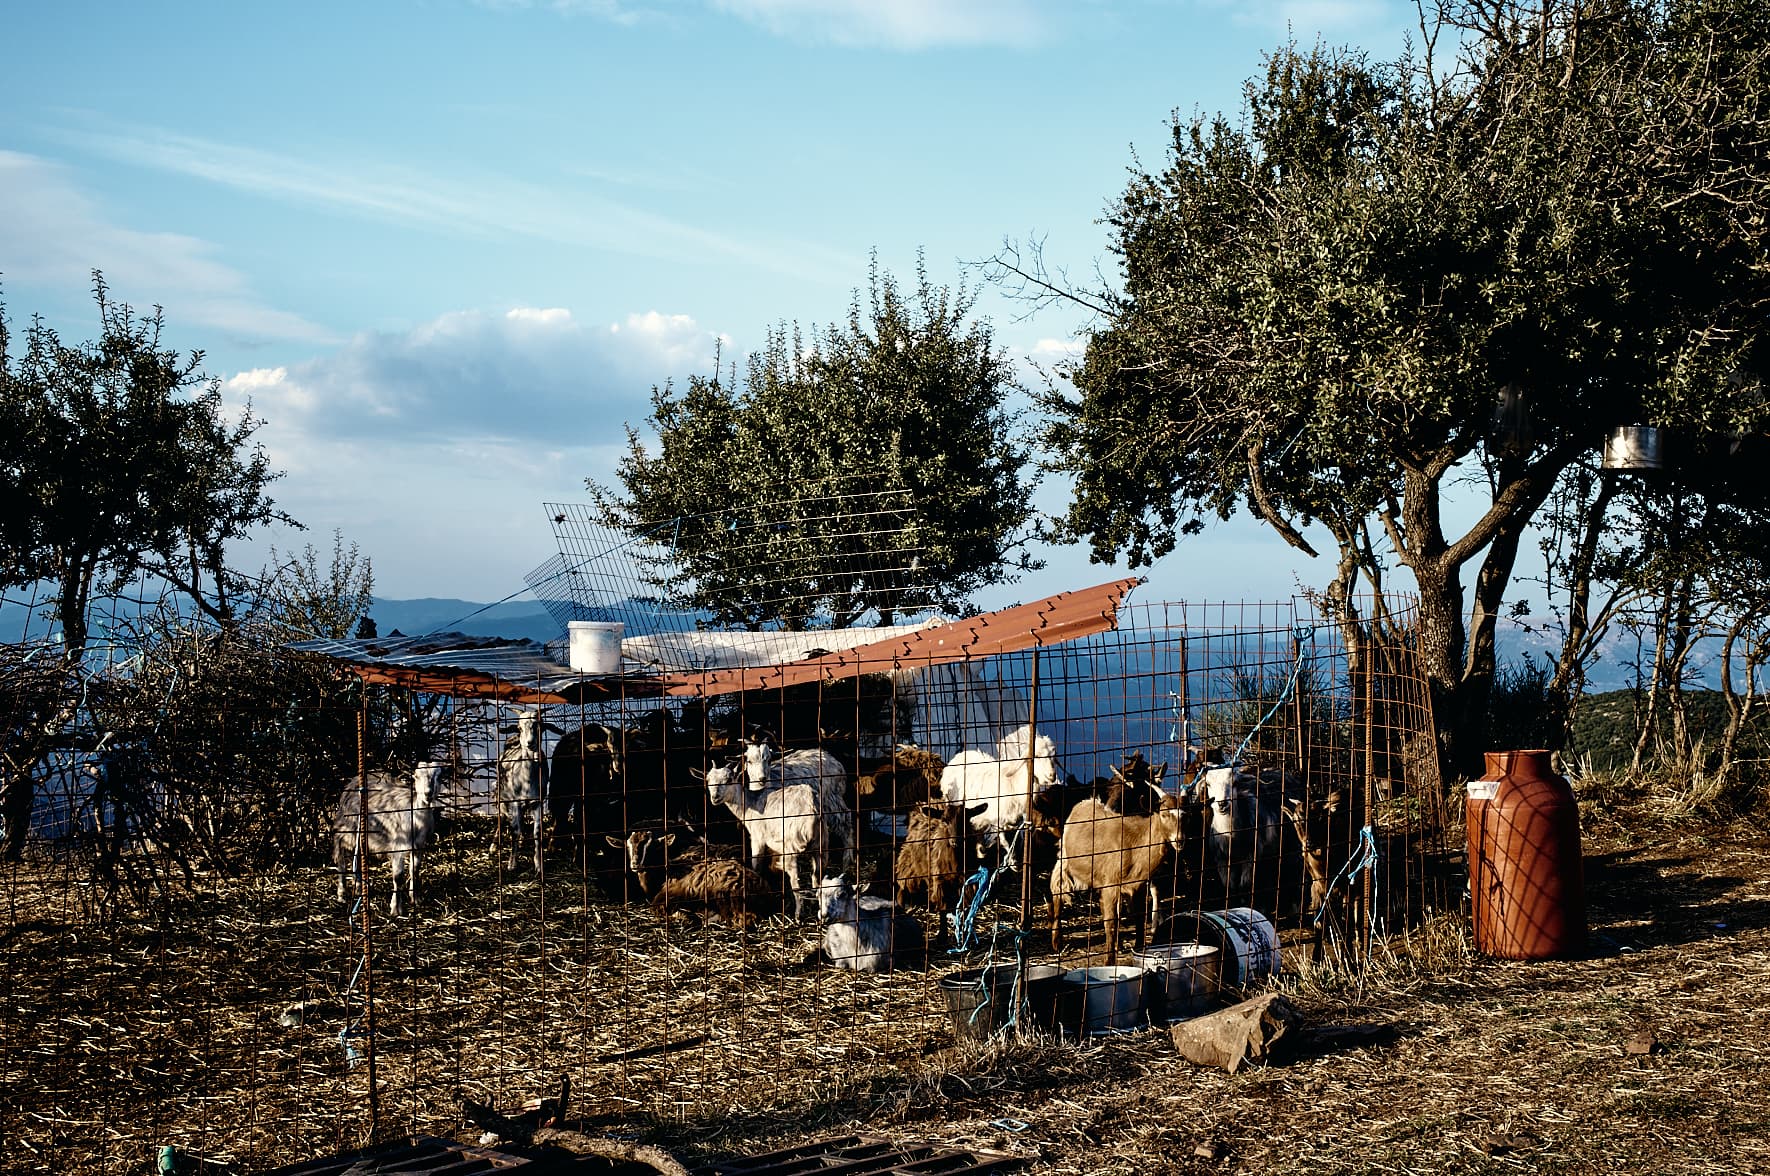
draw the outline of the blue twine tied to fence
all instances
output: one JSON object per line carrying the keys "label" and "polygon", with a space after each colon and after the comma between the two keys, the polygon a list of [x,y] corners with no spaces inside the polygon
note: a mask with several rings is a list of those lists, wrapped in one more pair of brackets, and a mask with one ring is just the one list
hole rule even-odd
{"label": "blue twine tied to fence", "polygon": [[[1252,726],[1236,748],[1234,753],[1221,765],[1201,765],[1197,774],[1183,792],[1194,792],[1206,773],[1213,767],[1221,766],[1236,767],[1242,763],[1244,753],[1257,734],[1295,693],[1304,664],[1303,652],[1299,647],[1288,681],[1276,699],[1256,723]],[[1316,629],[1315,625],[1297,625],[1292,628],[1293,639],[1300,646],[1304,643],[1313,641]]]}
{"label": "blue twine tied to fence", "polygon": [[1344,883],[1348,884],[1359,871],[1367,871],[1370,875],[1372,887],[1371,919],[1374,927],[1376,899],[1380,882],[1376,870],[1380,857],[1375,840],[1373,827],[1367,824],[1360,830],[1357,847],[1339,872],[1329,884],[1319,909],[1312,920],[1312,925],[1319,926],[1325,916],[1334,892]]}
{"label": "blue twine tied to fence", "polygon": [[[952,914],[955,946],[949,949],[949,954],[960,955],[970,950],[974,943],[975,922],[997,879],[1007,867],[982,865],[962,885]],[[1027,825],[1021,824],[1007,841],[1002,858],[1003,863],[1013,862],[1017,851],[1019,838]]]}

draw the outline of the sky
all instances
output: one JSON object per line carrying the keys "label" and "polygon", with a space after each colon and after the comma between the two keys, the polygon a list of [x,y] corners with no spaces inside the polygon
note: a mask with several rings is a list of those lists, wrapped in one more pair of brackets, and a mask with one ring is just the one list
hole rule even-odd
{"label": "sky", "polygon": [[[1042,241],[1048,263],[1084,283],[1114,278],[1102,216],[1138,160],[1159,166],[1174,116],[1238,110],[1242,84],[1287,37],[1395,54],[1418,23],[1412,3],[1362,0],[364,0],[347,3],[58,3],[8,5],[8,67],[0,73],[0,291],[15,326],[37,314],[71,341],[97,334],[90,273],[102,269],[114,300],[164,309],[168,344],[198,350],[235,410],[250,402],[278,480],[272,494],[308,530],[268,532],[235,558],[249,569],[310,542],[325,555],[335,529],[373,560],[378,596],[498,600],[525,593],[523,575],[556,553],[545,504],[585,502],[585,478],[611,483],[626,424],[644,421],[652,388],[759,347],[770,325],[840,321],[871,261],[910,281],[919,255],[936,284],[977,284],[977,308],[1032,387],[1083,338],[1089,320],[1076,310],[1032,309],[979,279],[974,265],[1010,242]],[[1147,600],[1273,600],[1330,579],[1332,567],[1302,558],[1250,521],[1214,525],[1148,570]],[[1124,575],[1069,547],[1045,552],[1046,571],[979,596],[990,607]],[[1066,489],[1051,483],[1039,503],[1061,511]]]}

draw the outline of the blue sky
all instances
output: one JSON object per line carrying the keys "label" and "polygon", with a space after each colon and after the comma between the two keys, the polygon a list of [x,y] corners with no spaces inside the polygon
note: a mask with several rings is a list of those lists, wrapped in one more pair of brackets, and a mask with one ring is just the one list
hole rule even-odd
{"label": "blue sky", "polygon": [[[523,589],[522,574],[554,553],[543,502],[584,500],[584,477],[609,480],[625,422],[642,420],[651,386],[708,370],[716,343],[742,356],[779,320],[821,325],[842,316],[875,251],[884,267],[908,279],[920,249],[934,281],[952,284],[1007,239],[1043,238],[1048,260],[1084,281],[1111,267],[1100,217],[1136,156],[1159,163],[1173,112],[1233,110],[1264,53],[1291,36],[1394,53],[1417,24],[1412,4],[1376,0],[362,0],[356,3],[119,5],[61,2],[9,6],[7,70],[0,72],[0,282],[14,322],[38,313],[72,340],[95,333],[88,271],[103,268],[118,300],[164,307],[171,344],[205,350],[207,370],[268,421],[259,435],[284,477],[275,495],[310,531],[265,536],[284,550],[328,546],[335,527],[373,558],[381,596],[497,599]],[[1247,523],[1213,526],[1155,567],[1145,599],[1273,599],[1332,575]],[[1034,315],[985,286],[977,304],[1010,354],[1029,365],[1062,357],[1087,320],[1058,310]],[[1049,553],[1050,568],[986,604],[1111,578],[1076,550]]]}

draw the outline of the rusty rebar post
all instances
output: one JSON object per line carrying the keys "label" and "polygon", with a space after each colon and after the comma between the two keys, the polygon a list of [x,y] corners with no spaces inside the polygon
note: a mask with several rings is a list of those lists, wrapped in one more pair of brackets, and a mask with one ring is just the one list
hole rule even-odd
{"label": "rusty rebar post", "polygon": [[1026,819],[1022,829],[1021,866],[1020,932],[1016,941],[1016,989],[1014,995],[1017,1008],[1022,996],[1027,968],[1028,946],[1032,932],[1033,851],[1034,827],[1032,806],[1035,794],[1035,769],[1041,657],[1041,645],[1035,643],[1031,651],[1027,745],[1025,755]]}
{"label": "rusty rebar post", "polygon": [[375,1142],[379,1134],[379,1106],[373,992],[372,904],[370,900],[366,854],[368,843],[368,791],[366,746],[368,722],[368,696],[366,682],[361,693],[357,725],[357,770],[359,790],[359,825],[356,857],[359,908],[361,912],[363,1021],[367,1069],[369,1112],[368,1142]]}

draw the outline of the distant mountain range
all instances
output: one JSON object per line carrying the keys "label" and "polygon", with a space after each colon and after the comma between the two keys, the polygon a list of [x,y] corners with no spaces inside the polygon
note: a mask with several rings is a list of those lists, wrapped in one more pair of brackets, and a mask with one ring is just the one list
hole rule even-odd
{"label": "distant mountain range", "polygon": [[[541,602],[531,599],[490,604],[447,598],[429,598],[402,600],[375,598],[370,614],[383,636],[397,630],[407,635],[419,635],[437,631],[459,631],[470,635],[533,639],[541,643],[564,635]],[[25,605],[9,599],[0,604],[0,641],[13,642],[40,638],[56,631],[59,627]],[[94,636],[97,640],[103,632],[102,625],[94,625]]]}
{"label": "distant mountain range", "polygon": [[456,631],[471,635],[529,639],[544,642],[565,636],[544,605],[535,599],[509,601],[490,605],[451,598],[389,599],[375,597],[370,613],[380,634],[389,635],[395,630],[410,636],[439,631]]}
{"label": "distant mountain range", "polygon": [[[477,637],[525,638],[544,643],[564,635],[544,605],[534,598],[489,604],[452,598],[375,599],[370,613],[380,634],[388,635],[396,630],[409,636],[441,631],[457,631]],[[1634,686],[1634,660],[1651,660],[1651,648],[1638,650],[1635,635],[1618,628],[1610,634],[1589,674],[1587,690],[1594,693]],[[1559,645],[1550,636],[1528,632],[1509,622],[1503,622],[1499,635],[1499,656],[1502,664],[1518,664],[1527,652],[1535,658],[1549,657],[1551,665]],[[0,642],[42,637],[52,627],[40,619],[31,619],[25,606],[9,602],[0,605]],[[1719,640],[1700,641],[1692,656],[1693,685],[1712,688],[1718,685]]]}

